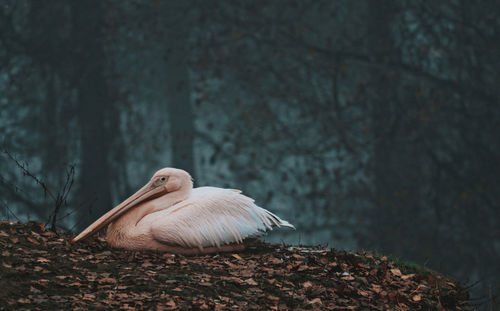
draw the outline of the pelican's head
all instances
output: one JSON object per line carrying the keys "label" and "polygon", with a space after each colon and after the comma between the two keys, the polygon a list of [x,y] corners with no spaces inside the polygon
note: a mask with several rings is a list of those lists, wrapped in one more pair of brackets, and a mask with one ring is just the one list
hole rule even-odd
{"label": "pelican's head", "polygon": [[163,168],[155,173],[152,178],[150,182],[151,186],[157,185],[160,186],[164,185],[167,192],[172,192],[177,191],[181,189],[187,189],[192,187],[192,179],[190,175],[185,171],[180,169],[172,168]]}
{"label": "pelican's head", "polygon": [[103,229],[107,225],[131,209],[145,202],[170,193],[179,192],[182,190],[190,191],[192,187],[192,181],[191,177],[187,172],[180,169],[172,168],[163,168],[155,173],[148,183],[134,194],[114,208],[102,216],[88,227],[72,240],[73,243],[83,239],[87,238]]}

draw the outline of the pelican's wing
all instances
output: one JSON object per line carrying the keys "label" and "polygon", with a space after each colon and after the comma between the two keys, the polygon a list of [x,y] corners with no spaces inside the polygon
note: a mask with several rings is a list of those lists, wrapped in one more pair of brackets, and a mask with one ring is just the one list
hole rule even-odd
{"label": "pelican's wing", "polygon": [[268,211],[254,204],[254,200],[241,194],[236,190],[208,187],[194,188],[190,198],[165,210],[155,213],[155,219],[151,227],[151,231],[155,239],[164,244],[177,245],[188,248],[200,248],[214,246],[219,247],[225,244],[240,243],[246,238],[259,236],[276,226],[285,226],[295,229],[294,226]]}

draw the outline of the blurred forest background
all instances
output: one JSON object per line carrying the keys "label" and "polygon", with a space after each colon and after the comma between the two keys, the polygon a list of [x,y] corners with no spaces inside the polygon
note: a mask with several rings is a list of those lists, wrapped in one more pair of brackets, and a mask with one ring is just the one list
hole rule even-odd
{"label": "blurred forest background", "polygon": [[[239,188],[261,205],[297,225],[297,232],[274,232],[271,239],[294,244],[327,244],[336,248],[373,250],[400,256],[456,277],[466,283],[479,281],[472,289],[477,302],[488,300],[483,306],[494,307],[493,298],[500,293],[500,129],[500,1],[367,1],[328,0],[250,1],[149,1],[127,0],[46,1],[0,0],[0,211],[0,218],[47,221],[54,212],[54,201],[59,202],[58,224],[64,229],[78,231],[142,186],[159,167],[174,166],[190,171],[197,187],[205,185]],[[49,194],[31,177],[25,175],[12,157],[48,187]],[[66,182],[73,179],[72,189],[63,189]]]}

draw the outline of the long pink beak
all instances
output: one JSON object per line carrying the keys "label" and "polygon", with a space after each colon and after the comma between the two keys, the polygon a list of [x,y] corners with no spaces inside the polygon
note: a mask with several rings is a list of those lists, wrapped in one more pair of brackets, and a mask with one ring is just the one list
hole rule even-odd
{"label": "long pink beak", "polygon": [[166,187],[162,186],[154,187],[150,182],[147,185],[143,187],[134,194],[124,201],[117,206],[112,209],[102,216],[79,234],[79,235],[72,239],[72,243],[85,239],[100,231],[107,225],[125,213],[132,208],[144,202],[158,197],[166,193],[167,191]]}

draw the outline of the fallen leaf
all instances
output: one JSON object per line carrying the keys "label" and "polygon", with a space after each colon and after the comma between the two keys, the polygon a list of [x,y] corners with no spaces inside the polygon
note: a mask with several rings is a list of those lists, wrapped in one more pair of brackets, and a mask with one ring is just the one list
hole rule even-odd
{"label": "fallen leaf", "polygon": [[404,280],[408,280],[406,279],[412,278],[416,275],[414,274],[406,274],[408,275],[403,275],[400,277]]}
{"label": "fallen leaf", "polygon": [[36,240],[30,237],[27,237],[27,240],[33,244],[39,245],[41,243]]}
{"label": "fallen leaf", "polygon": [[231,256],[241,261],[242,259],[243,261],[243,258],[237,254],[232,254]]}
{"label": "fallen leaf", "polygon": [[397,276],[401,277],[402,275],[401,271],[399,270],[401,269],[395,268],[391,269],[390,268],[391,273]]}
{"label": "fallen leaf", "polygon": [[308,300],[308,304],[315,305],[322,305],[322,302],[320,298],[315,298],[313,299],[309,301]]}
{"label": "fallen leaf", "polygon": [[367,291],[362,290],[358,290],[358,293],[362,296],[366,297],[370,296],[370,293]]}
{"label": "fallen leaf", "polygon": [[100,284],[113,284],[117,283],[116,279],[107,277],[105,277],[98,280],[99,285]]}
{"label": "fallen leaf", "polygon": [[249,285],[254,286],[258,285],[258,284],[254,279],[250,278],[246,280],[245,279],[245,283]]}
{"label": "fallen leaf", "polygon": [[42,263],[48,263],[51,261],[48,259],[44,258],[40,257],[39,259],[38,257],[36,261]]}
{"label": "fallen leaf", "polygon": [[412,297],[413,302],[414,301],[417,302],[421,301],[422,298],[420,294],[418,294]]}
{"label": "fallen leaf", "polygon": [[95,300],[96,296],[92,294],[84,294],[83,298],[82,299],[87,301],[91,301]]}
{"label": "fallen leaf", "polygon": [[89,285],[85,284],[79,282],[74,282],[67,285],[71,286],[84,287],[88,286]]}

